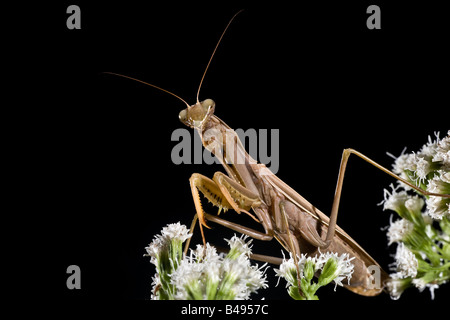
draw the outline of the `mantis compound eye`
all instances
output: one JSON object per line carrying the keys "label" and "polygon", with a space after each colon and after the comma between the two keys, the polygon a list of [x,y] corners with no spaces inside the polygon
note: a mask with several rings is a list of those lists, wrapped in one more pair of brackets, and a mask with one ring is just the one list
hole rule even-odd
{"label": "mantis compound eye", "polygon": [[211,99],[207,99],[202,102],[201,103],[202,107],[205,111],[209,111],[208,110],[210,107],[213,108],[215,107],[215,102]]}
{"label": "mantis compound eye", "polygon": [[186,109],[182,109],[184,110],[180,111],[179,116],[180,121],[184,123],[185,121],[186,123],[187,117],[187,111]]}

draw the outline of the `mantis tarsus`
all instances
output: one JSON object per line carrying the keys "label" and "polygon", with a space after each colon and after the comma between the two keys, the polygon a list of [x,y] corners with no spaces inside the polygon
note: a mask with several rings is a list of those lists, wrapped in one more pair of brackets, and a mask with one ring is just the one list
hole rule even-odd
{"label": "mantis tarsus", "polygon": [[[450,197],[450,195],[442,195],[426,192],[391,172],[354,149],[345,149],[343,153],[330,218],[324,214],[276,176],[263,164],[258,163],[246,152],[237,135],[229,126],[214,114],[216,104],[210,98],[200,102],[198,98],[203,81],[212,59],[226,31],[238,12],[231,19],[220,37],[202,76],[197,93],[197,102],[192,105],[173,93],[159,87],[134,78],[118,74],[117,75],[144,83],[175,96],[186,104],[187,108],[178,113],[182,123],[197,130],[201,136],[203,145],[219,159],[227,174],[217,171],[212,179],[197,173],[193,174],[189,180],[196,211],[191,230],[199,219],[203,242],[205,242],[203,227],[209,228],[207,221],[216,223],[259,240],[268,241],[274,238],[287,250],[292,253],[294,259],[302,253],[313,255],[319,251],[328,252],[349,253],[354,259],[354,273],[347,288],[356,293],[367,296],[378,295],[384,288],[374,288],[372,284],[372,275],[368,268],[373,265],[380,266],[361,246],[336,224],[345,170],[350,155],[354,154],[386,173],[399,180],[425,195]],[[253,229],[204,212],[199,195],[200,192],[220,210],[232,209],[238,213],[246,213],[260,223],[264,227],[264,232]],[[253,256],[271,262],[280,262],[278,258],[263,257]],[[380,268],[381,283],[389,276]]]}

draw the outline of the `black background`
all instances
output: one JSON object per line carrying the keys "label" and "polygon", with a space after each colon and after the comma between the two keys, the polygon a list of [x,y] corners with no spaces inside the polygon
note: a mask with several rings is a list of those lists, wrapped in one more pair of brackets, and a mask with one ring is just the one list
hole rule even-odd
{"label": "black background", "polygon": [[[44,298],[62,300],[74,307],[86,300],[99,301],[149,299],[154,268],[143,255],[147,246],[164,225],[178,221],[189,226],[194,213],[188,180],[194,171],[209,176],[222,168],[218,165],[174,165],[171,159],[171,150],[178,143],[171,140],[172,131],[183,126],[177,118],[183,103],[169,95],[139,83],[102,73],[106,71],[128,75],[169,90],[194,104],[199,82],[212,51],[229,19],[240,9],[246,9],[233,22],[214,57],[201,90],[200,99],[211,98],[216,101],[216,115],[233,128],[280,129],[279,177],[327,214],[331,207],[342,150],[351,146],[389,168],[393,161],[385,152],[399,155],[405,147],[415,152],[436,132],[446,133],[448,129],[449,50],[445,46],[448,36],[445,10],[434,2],[401,2],[319,1],[314,4],[275,2],[253,4],[248,2],[170,3],[163,5],[152,2],[63,2],[45,7],[45,28],[36,30],[39,44],[29,46],[39,80],[33,85],[40,88],[41,106],[25,113],[35,124],[26,139],[32,159],[30,189],[35,196],[36,223],[45,269],[42,279],[46,288]],[[390,214],[377,205],[383,198],[383,190],[394,180],[358,158],[350,158],[337,223],[356,240],[386,269],[393,260],[383,227],[388,224]],[[399,309],[412,301],[429,304],[430,294],[411,288],[394,304],[386,294],[373,298],[359,297],[344,289],[331,286],[318,291],[321,302],[386,304]],[[268,271],[271,288],[254,298],[289,299],[282,282],[276,289],[274,270]],[[66,267],[73,264],[81,266],[81,290],[67,290],[66,285]],[[77,3],[81,9],[81,30],[68,30],[66,7]],[[377,3],[381,9],[381,30],[368,30],[366,7]],[[222,246],[234,233],[215,225],[213,230],[206,230],[207,240]],[[281,256],[281,246],[275,241],[267,243],[254,240],[254,252]],[[448,284],[437,290],[434,305],[449,300]],[[249,218],[228,211],[226,218],[254,226]],[[197,233],[193,241],[201,243]]]}

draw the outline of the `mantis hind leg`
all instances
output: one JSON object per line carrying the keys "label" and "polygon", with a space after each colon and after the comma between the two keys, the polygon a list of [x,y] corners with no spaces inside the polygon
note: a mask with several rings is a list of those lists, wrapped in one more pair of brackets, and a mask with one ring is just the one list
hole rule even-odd
{"label": "mantis hind leg", "polygon": [[385,168],[371,159],[359,152],[353,149],[344,149],[342,156],[334,199],[330,216],[330,221],[324,246],[318,246],[321,248],[326,248],[330,245],[335,233],[336,224],[339,205],[341,196],[344,177],[345,172],[348,160],[351,154],[355,154],[356,155],[370,164],[389,175],[398,180],[406,184],[410,187],[424,195],[431,196],[438,196],[450,198],[450,195],[446,194],[438,194],[429,192],[418,187],[406,180],[400,177],[391,171]]}

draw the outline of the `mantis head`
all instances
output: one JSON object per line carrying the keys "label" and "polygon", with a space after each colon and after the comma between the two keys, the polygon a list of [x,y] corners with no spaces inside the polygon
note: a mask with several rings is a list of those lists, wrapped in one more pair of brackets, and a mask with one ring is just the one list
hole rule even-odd
{"label": "mantis head", "polygon": [[207,99],[197,103],[182,110],[179,114],[179,118],[181,122],[188,126],[192,128],[196,128],[200,129],[205,122],[213,115],[215,108],[215,102],[211,99]]}

